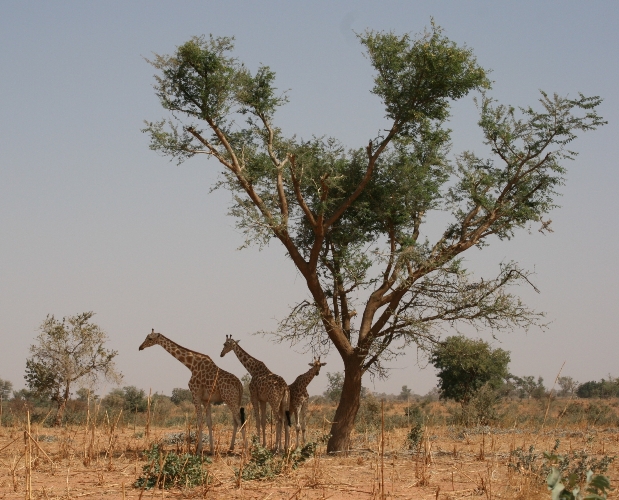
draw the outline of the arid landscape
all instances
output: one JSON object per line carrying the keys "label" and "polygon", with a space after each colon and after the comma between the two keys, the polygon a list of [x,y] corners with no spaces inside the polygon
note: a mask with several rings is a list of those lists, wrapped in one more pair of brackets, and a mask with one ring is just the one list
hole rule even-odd
{"label": "arid landscape", "polygon": [[[238,445],[234,453],[227,453],[231,430],[225,408],[216,407],[214,413],[216,446],[214,454],[204,463],[202,485],[147,488],[135,486],[137,480],[156,465],[147,461],[144,452],[159,444],[159,466],[165,458],[175,454],[188,463],[186,432],[193,426],[193,415],[187,413],[186,425],[168,427],[157,423],[156,412],[140,416],[140,422],[122,415],[97,412],[94,404],[86,422],[65,425],[60,428],[48,427],[47,420],[29,424],[31,440],[25,439],[29,417],[11,414],[10,425],[0,428],[0,498],[66,499],[71,498],[195,498],[281,499],[416,498],[422,499],[498,498],[521,499],[551,498],[544,481],[548,468],[542,452],[552,452],[563,457],[566,471],[607,466],[601,471],[616,485],[619,479],[618,463],[610,460],[619,453],[618,401],[558,399],[502,402],[499,419],[491,426],[464,427],[449,424],[456,407],[450,403],[421,401],[409,402],[380,401],[370,398],[370,403],[361,409],[359,421],[348,453],[326,455],[324,439],[334,407],[324,402],[311,405],[308,441],[317,444],[303,457],[292,455],[287,461],[279,454],[260,463],[260,447],[247,451]],[[253,435],[253,423],[250,418],[248,436]],[[615,490],[607,498],[617,498]],[[275,434],[271,425],[270,441]]]}

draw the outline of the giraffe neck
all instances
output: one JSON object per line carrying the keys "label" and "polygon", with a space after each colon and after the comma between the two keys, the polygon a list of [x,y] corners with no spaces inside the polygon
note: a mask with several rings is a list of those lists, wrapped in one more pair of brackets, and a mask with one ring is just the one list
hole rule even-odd
{"label": "giraffe neck", "polygon": [[173,356],[191,370],[193,370],[194,365],[197,358],[197,353],[190,350],[179,345],[162,335],[158,343]]}
{"label": "giraffe neck", "polygon": [[250,355],[239,346],[238,343],[235,343],[233,348],[234,352],[239,360],[251,375],[254,377],[259,374],[268,373],[269,371],[264,363],[258,360]]}
{"label": "giraffe neck", "polygon": [[297,378],[294,383],[294,384],[298,386],[302,386],[303,388],[307,387],[312,380],[316,375],[316,371],[317,371],[315,367],[313,367],[305,373],[297,377]]}

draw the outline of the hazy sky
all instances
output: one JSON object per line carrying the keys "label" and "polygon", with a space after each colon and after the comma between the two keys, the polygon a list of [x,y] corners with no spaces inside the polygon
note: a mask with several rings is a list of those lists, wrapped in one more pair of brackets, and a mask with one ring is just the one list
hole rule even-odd
{"label": "hazy sky", "polygon": [[[244,241],[226,212],[231,198],[226,192],[209,193],[220,167],[199,157],[178,167],[148,149],[148,137],[140,132],[144,121],[165,116],[152,90],[154,69],[143,60],[155,53],[169,53],[195,34],[236,36],[236,55],[252,69],[264,62],[277,72],[277,87],[289,90],[290,102],[275,118],[286,134],[335,136],[349,147],[364,146],[384,123],[380,101],[370,93],[373,72],[354,34],[367,28],[418,33],[434,19],[452,40],[472,47],[481,65],[492,70],[493,96],[505,104],[535,105],[539,89],[576,97],[578,92],[604,97],[601,113],[610,123],[600,130],[582,135],[573,146],[581,155],[570,164],[560,208],[551,214],[554,234],[520,231],[515,240],[468,253],[468,265],[482,275],[492,276],[502,260],[516,260],[537,273],[534,281],[541,294],[522,289],[522,298],[553,321],[548,331],[501,333],[493,343],[512,352],[511,372],[520,375],[541,375],[550,383],[565,360],[564,374],[585,381],[618,374],[619,241],[616,218],[619,213],[617,155],[619,111],[619,3],[615,1],[409,2],[312,2],[164,1],[49,2],[3,1],[0,9],[0,377],[22,387],[27,351],[47,313],[60,317],[93,310],[96,322],[110,335],[110,347],[119,351],[118,364],[125,376],[124,383],[169,394],[173,387],[186,387],[188,370],[158,346],[139,353],[137,348],[152,327],[187,347],[209,354],[224,368],[242,377],[245,371],[233,355],[218,358],[226,333],[242,340],[242,345],[289,381],[306,369],[310,355],[250,333],[273,328],[295,300],[305,296],[304,283],[277,242],[265,250],[236,250]],[[396,363],[389,381],[363,383],[374,391],[398,392],[403,384],[422,394],[437,384],[433,369],[413,351]],[[454,151],[482,149],[471,95],[453,107]],[[333,352],[324,371],[342,371],[340,358]],[[310,387],[310,393],[321,393],[327,384],[324,372]]]}

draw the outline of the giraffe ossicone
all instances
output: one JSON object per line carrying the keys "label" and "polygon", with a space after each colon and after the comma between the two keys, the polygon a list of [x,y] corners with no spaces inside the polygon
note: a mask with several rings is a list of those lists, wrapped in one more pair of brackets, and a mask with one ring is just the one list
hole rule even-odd
{"label": "giraffe ossicone", "polygon": [[209,356],[183,347],[153,330],[139,347],[139,351],[158,344],[191,370],[191,377],[188,384],[196,411],[198,432],[196,453],[202,453],[202,429],[203,405],[206,411],[206,421],[209,431],[210,453],[214,452],[211,410],[211,403],[225,403],[232,413],[233,427],[230,449],[233,451],[238,428],[240,427],[243,443],[245,443],[245,412],[241,404],[243,386],[240,380],[234,375],[218,367]]}

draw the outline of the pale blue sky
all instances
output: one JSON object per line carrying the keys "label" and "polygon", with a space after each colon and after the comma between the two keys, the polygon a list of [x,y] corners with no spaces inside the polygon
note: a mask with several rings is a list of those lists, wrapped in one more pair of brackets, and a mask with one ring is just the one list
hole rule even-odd
{"label": "pale blue sky", "polygon": [[[118,363],[125,376],[124,383],[169,394],[173,387],[185,387],[190,375],[183,366],[158,347],[139,353],[137,348],[152,327],[185,346],[215,356],[222,367],[241,376],[245,372],[234,357],[218,358],[225,334],[231,334],[290,382],[304,369],[310,357],[248,334],[272,328],[295,298],[304,297],[304,285],[277,243],[264,251],[235,249],[243,242],[226,213],[229,196],[222,192],[207,194],[218,172],[217,164],[198,158],[178,167],[148,149],[148,138],[140,132],[144,119],[155,120],[164,115],[152,91],[154,69],[143,60],[154,52],[168,53],[192,35],[209,34],[236,36],[236,55],[251,67],[266,63],[276,71],[278,88],[289,89],[290,103],[277,116],[277,122],[289,135],[333,135],[352,148],[365,144],[383,124],[380,103],[370,92],[373,72],[353,34],[367,28],[419,33],[434,18],[452,40],[472,46],[481,65],[493,69],[493,96],[506,104],[534,105],[539,89],[577,96],[577,92],[604,97],[601,113],[610,124],[574,143],[581,156],[570,165],[561,208],[551,215],[555,233],[543,237],[535,227],[506,242],[466,255],[473,270],[492,276],[500,261],[514,259],[535,270],[539,295],[523,289],[523,298],[554,322],[546,333],[517,331],[499,336],[502,348],[512,351],[512,373],[542,375],[550,381],[565,360],[564,373],[584,381],[617,374],[619,278],[617,222],[619,175],[617,167],[619,51],[619,3],[612,1],[371,2],[188,2],[52,2],[4,1],[0,7],[0,375],[21,387],[29,347],[47,313],[62,317],[91,309],[119,352]],[[363,384],[377,391],[397,392],[405,384],[422,394],[435,384],[434,371],[418,369],[416,352],[398,361],[389,381]],[[454,106],[454,151],[482,149],[471,97]],[[323,373],[310,387],[310,393],[322,392],[327,380]],[[338,356],[331,355],[325,371],[342,370]]]}

